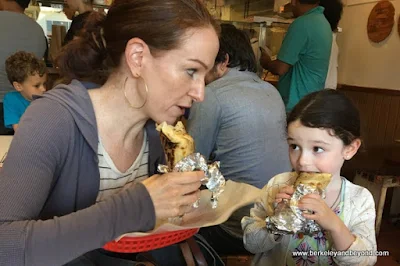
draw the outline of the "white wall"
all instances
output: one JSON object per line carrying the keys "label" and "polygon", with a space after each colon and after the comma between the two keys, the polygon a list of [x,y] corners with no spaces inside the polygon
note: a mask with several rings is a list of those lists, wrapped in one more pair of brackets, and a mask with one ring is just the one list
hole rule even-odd
{"label": "white wall", "polygon": [[365,87],[392,89],[400,90],[400,38],[397,27],[400,11],[400,1],[396,0],[392,2],[395,8],[395,23],[392,33],[386,40],[379,44],[370,42],[367,35],[367,21],[370,13],[377,1],[365,0],[347,0],[347,5],[344,9],[344,11],[340,25],[344,31],[338,35],[338,43],[340,51],[339,64],[338,82],[344,84]]}

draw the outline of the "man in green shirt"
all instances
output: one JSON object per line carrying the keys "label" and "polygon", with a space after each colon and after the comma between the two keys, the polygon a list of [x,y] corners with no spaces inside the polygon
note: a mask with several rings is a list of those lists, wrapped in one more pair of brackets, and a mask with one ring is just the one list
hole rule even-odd
{"label": "man in green shirt", "polygon": [[290,112],[300,99],[312,92],[323,89],[328,71],[332,40],[332,31],[329,23],[323,14],[324,8],[319,5],[319,0],[292,0],[293,13],[296,18],[290,26],[281,46],[277,59],[272,61],[265,51],[263,51],[260,62],[263,68],[268,70],[273,73],[280,76],[278,88],[286,107],[286,111]]}

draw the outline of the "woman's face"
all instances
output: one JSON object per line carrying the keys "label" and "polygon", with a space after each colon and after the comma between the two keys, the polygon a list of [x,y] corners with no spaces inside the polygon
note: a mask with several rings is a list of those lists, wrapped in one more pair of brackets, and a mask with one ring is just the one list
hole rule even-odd
{"label": "woman's face", "polygon": [[205,76],[212,67],[219,48],[219,42],[218,37],[215,31],[211,26],[206,28],[193,29],[188,31],[188,36],[177,49],[169,51],[157,57],[151,57],[143,72],[142,76],[148,87],[148,100],[144,108],[150,118],[159,123],[165,121],[171,125],[181,116],[185,113],[185,109],[190,108],[193,101],[201,102],[204,98]]}

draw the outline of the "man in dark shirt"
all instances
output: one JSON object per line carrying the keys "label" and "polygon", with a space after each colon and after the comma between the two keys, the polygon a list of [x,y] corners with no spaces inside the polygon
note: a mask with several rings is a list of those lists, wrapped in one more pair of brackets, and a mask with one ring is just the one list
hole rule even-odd
{"label": "man in dark shirt", "polygon": [[80,30],[84,28],[87,19],[93,10],[93,8],[92,4],[93,0],[66,0],[68,6],[71,11],[75,12],[79,11],[79,15],[75,16],[72,20],[71,26],[66,35],[63,44],[64,45],[71,41],[76,36],[79,34]]}

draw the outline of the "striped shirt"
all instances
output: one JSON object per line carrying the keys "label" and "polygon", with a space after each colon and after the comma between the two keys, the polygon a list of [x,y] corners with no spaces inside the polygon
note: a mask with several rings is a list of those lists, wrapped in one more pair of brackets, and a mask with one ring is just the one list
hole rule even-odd
{"label": "striped shirt", "polygon": [[114,164],[111,158],[104,148],[101,141],[99,141],[98,146],[99,169],[100,175],[100,186],[99,193],[97,197],[97,202],[101,201],[110,196],[117,193],[126,188],[130,186],[135,182],[140,182],[148,177],[148,161],[149,145],[147,137],[147,133],[145,131],[142,147],[138,156],[131,166],[127,171],[123,173],[118,170]]}

